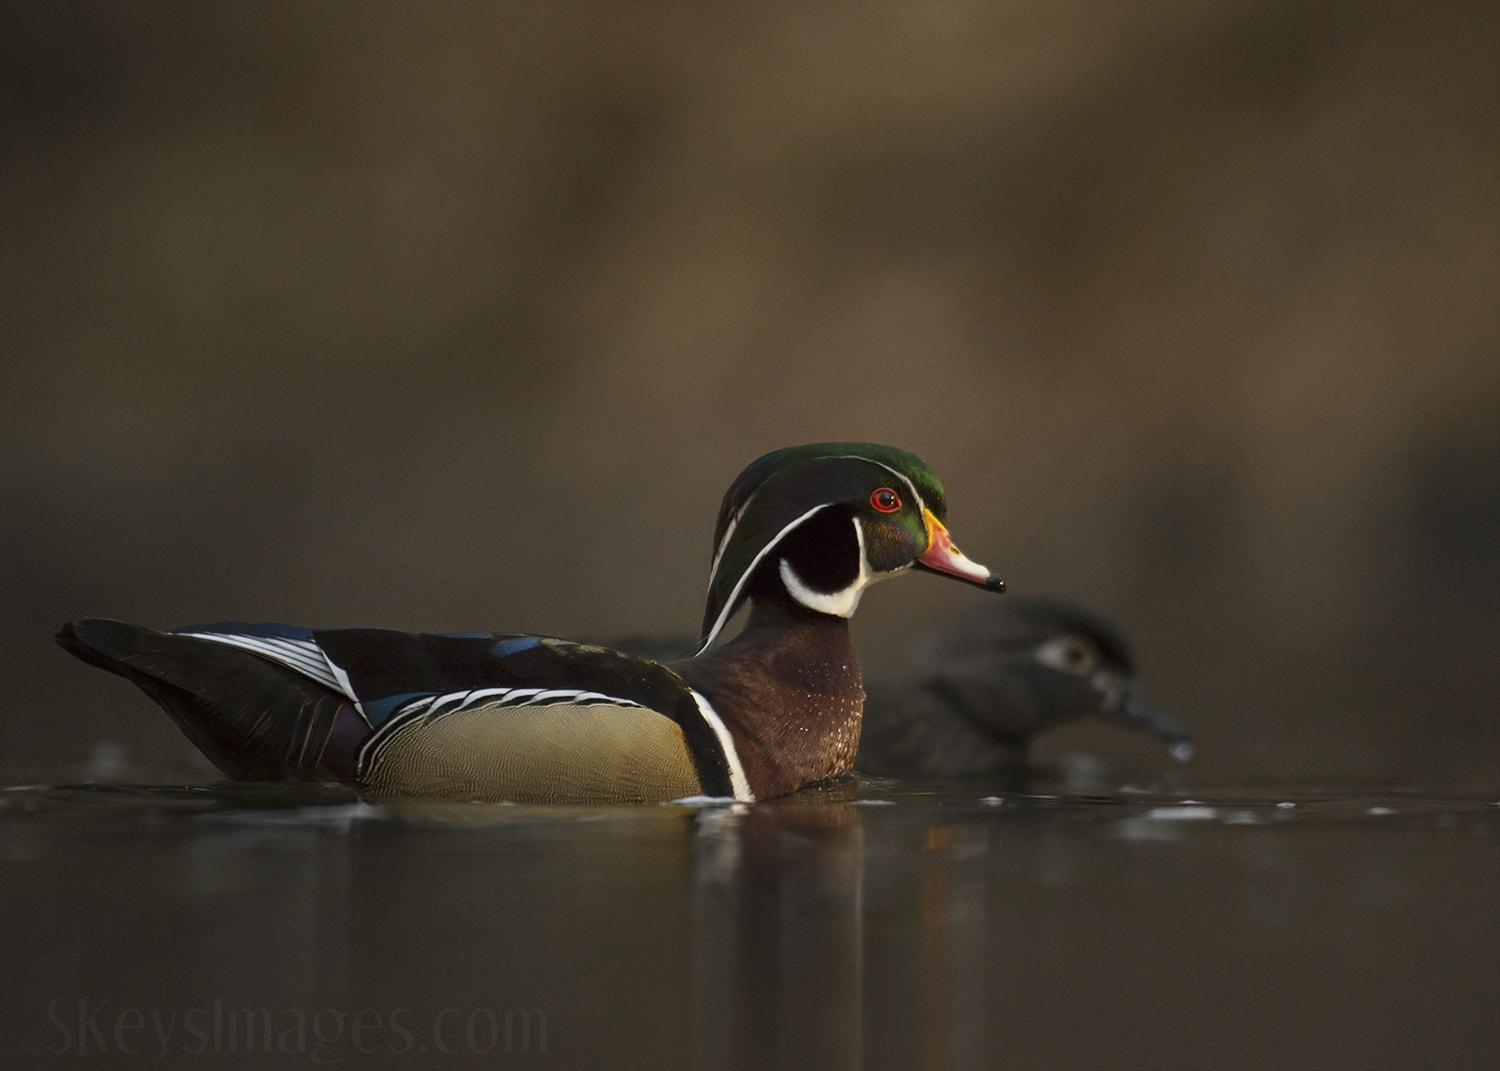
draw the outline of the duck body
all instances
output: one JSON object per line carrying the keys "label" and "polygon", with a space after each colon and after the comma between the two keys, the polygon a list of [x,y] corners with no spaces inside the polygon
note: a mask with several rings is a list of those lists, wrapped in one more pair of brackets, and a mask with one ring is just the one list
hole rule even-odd
{"label": "duck body", "polygon": [[[661,800],[701,795],[751,800],[781,795],[848,771],[858,747],[864,692],[847,622],[867,584],[915,567],[1000,591],[1004,582],[956,551],[942,522],[946,509],[941,483],[913,454],[873,444],[823,443],[777,451],[751,463],[730,488],[719,513],[700,653],[665,664],[597,646],[526,634],[434,634],[231,622],[166,631],[98,619],[69,623],[57,636],[65,650],[140,685],[219,769],[237,780],[340,780],[383,793],[488,800],[596,802]],[[748,605],[747,624],[737,636],[714,647],[730,618]]]}
{"label": "duck body", "polygon": [[698,794],[747,798],[751,793],[721,722],[679,675],[658,663],[583,644],[532,635],[423,634],[377,629],[311,629],[285,625],[226,623],[161,632],[116,622],[85,621],[68,624],[58,638],[65,648],[142,686],[211,761],[233,779],[343,781],[387,793],[469,799],[594,802],[673,798]]}

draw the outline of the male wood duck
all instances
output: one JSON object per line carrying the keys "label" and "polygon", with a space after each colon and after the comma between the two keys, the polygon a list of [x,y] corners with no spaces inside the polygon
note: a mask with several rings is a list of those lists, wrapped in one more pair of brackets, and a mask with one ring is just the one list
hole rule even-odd
{"label": "male wood duck", "polygon": [[[891,447],[859,443],[820,443],[777,450],[751,463],[728,489],[719,512],[699,654],[667,665],[605,648],[534,635],[422,634],[376,629],[316,629],[273,624],[221,623],[162,632],[102,619],[69,623],[57,639],[76,656],[133,681],[162,706],[194,744],[228,776],[244,780],[343,781],[384,793],[485,800],[546,801],[657,801],[700,795],[752,800],[779,796],[848,771],[858,746],[864,689],[847,625],[867,585],[915,567],[1000,592],[1004,581],[958,551],[945,528],[946,500],[938,477],[915,455]],[[739,635],[715,647],[729,620],[748,603],[748,619]]]}
{"label": "male wood duck", "polygon": [[1125,640],[1115,628],[1091,612],[1058,600],[1010,597],[956,618],[918,643],[914,658],[926,677],[914,686],[870,686],[856,767],[865,773],[908,778],[948,779],[1013,773],[1024,767],[1030,737],[1049,726],[1090,715],[1153,734],[1166,742],[1179,760],[1191,757],[1191,738],[1185,728],[1146,698],[1134,676],[1133,662]]}

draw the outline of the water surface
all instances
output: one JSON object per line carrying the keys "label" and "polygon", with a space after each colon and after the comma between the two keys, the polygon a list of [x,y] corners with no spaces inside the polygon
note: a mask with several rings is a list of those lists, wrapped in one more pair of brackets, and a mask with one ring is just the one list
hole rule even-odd
{"label": "water surface", "polygon": [[131,787],[17,786],[0,793],[0,867],[5,909],[1,1038],[8,1066],[355,1067],[761,1068],[1492,1068],[1500,1057],[1500,802],[1493,798],[1307,787],[1052,795],[927,788],[864,778],[769,804],[552,807],[372,800],[345,790],[286,786]]}

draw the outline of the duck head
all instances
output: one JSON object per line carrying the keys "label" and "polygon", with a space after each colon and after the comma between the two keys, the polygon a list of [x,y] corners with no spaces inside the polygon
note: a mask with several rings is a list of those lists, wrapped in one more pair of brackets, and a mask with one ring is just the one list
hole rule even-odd
{"label": "duck head", "polygon": [[741,473],[724,497],[714,535],[714,553],[699,653],[708,648],[748,597],[787,599],[815,612],[847,618],[854,612],[867,585],[915,567],[996,591],[1004,591],[1004,580],[959,552],[945,527],[946,503],[941,481],[923,461],[906,451],[876,444],[835,442],[784,448],[755,460]]}
{"label": "duck head", "polygon": [[997,738],[1022,740],[1050,726],[1090,714],[1161,738],[1180,761],[1192,756],[1192,742],[1188,730],[1149,699],[1140,688],[1128,643],[1115,627],[1086,609],[1056,599],[1018,598],[963,614],[918,643],[913,650],[914,661],[927,673],[929,681],[972,723]]}

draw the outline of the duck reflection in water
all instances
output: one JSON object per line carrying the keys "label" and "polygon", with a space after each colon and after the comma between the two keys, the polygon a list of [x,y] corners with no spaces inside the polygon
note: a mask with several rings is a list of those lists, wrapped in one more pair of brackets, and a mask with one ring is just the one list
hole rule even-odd
{"label": "duck reflection in water", "polygon": [[928,809],[884,805],[853,778],[766,803],[703,809],[695,818],[692,926],[693,1067],[706,1068],[808,1067],[828,1071],[866,1067],[991,1067],[997,1040],[986,1025],[1005,966],[992,953],[1011,921],[1003,911],[1005,875],[993,865],[1004,825],[1023,824],[1022,851],[1047,824],[1025,820],[1034,813],[1021,796],[1010,807],[981,807],[982,814],[953,812],[950,821],[936,822]]}
{"label": "duck reflection in water", "polygon": [[719,1068],[786,1066],[832,1069],[859,1067],[866,1032],[863,957],[867,934],[863,902],[865,843],[855,781],[847,778],[763,805],[705,808],[696,819],[693,924],[694,1067]]}

